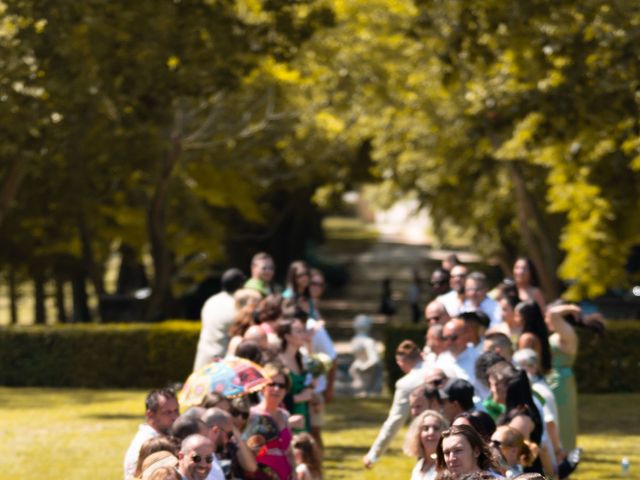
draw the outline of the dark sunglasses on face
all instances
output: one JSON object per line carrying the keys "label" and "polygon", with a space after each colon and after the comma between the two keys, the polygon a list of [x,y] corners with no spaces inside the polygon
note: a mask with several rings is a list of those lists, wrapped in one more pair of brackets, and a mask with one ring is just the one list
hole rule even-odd
{"label": "dark sunglasses on face", "polygon": [[191,456],[191,460],[195,463],[199,463],[204,459],[206,463],[210,464],[213,462],[213,458],[214,458],[212,454],[210,454],[204,457],[198,454],[192,454]]}
{"label": "dark sunglasses on face", "polygon": [[444,336],[441,338],[445,341],[455,341],[458,339],[458,335],[454,334],[448,336]]}
{"label": "dark sunglasses on face", "polygon": [[236,417],[240,416],[244,419],[246,420],[249,416],[249,412],[235,409],[231,409],[229,413],[233,416]]}
{"label": "dark sunglasses on face", "polygon": [[275,388],[277,387],[281,389],[286,389],[287,386],[286,383],[283,383],[273,382],[267,385],[270,387]]}

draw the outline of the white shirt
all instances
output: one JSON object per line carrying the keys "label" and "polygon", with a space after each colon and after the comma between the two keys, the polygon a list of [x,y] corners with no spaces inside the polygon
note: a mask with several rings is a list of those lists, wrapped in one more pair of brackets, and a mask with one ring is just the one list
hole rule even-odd
{"label": "white shirt", "polygon": [[469,343],[466,349],[456,357],[450,351],[446,351],[440,354],[436,362],[436,366],[442,369],[449,378],[458,378],[466,380],[474,386],[474,401],[480,401],[485,399],[489,395],[489,390],[476,379],[475,370],[475,363],[481,352],[478,347]]}
{"label": "white shirt", "polygon": [[143,443],[150,439],[160,435],[157,431],[147,424],[143,424],[139,426],[138,431],[130,444],[125,455],[124,464],[124,476],[125,480],[129,477],[133,477],[137,464],[140,449]]}
{"label": "white shirt", "polygon": [[450,317],[456,316],[462,312],[463,303],[460,299],[459,294],[455,290],[451,290],[445,294],[441,295],[436,298],[436,301],[440,302],[445,308]]}
{"label": "white shirt", "polygon": [[[333,362],[337,357],[337,353],[332,339],[323,325],[323,322],[320,322],[312,318],[309,318],[306,323],[306,329],[314,332],[311,343],[312,353],[325,353]],[[326,375],[320,375],[316,380],[315,391],[321,393],[325,391],[327,387],[327,379]]]}
{"label": "white shirt", "polygon": [[480,310],[485,313],[489,317],[490,321],[489,329],[495,327],[502,322],[502,314],[500,304],[491,298],[487,296],[485,297],[478,307],[472,304],[469,300],[465,300],[464,304],[461,311],[466,312]]}
{"label": "white shirt", "polygon": [[234,320],[236,314],[235,301],[233,296],[225,291],[222,291],[206,300],[201,312],[202,326],[199,338],[194,366],[194,371],[212,361],[214,357],[225,357],[229,339],[228,331]]}
{"label": "white shirt", "polygon": [[427,470],[424,472],[421,471],[423,466],[424,461],[421,457],[415,465],[412,471],[410,480],[435,480],[436,474],[435,463]]}
{"label": "white shirt", "polygon": [[213,461],[211,465],[211,470],[205,480],[225,480],[224,473],[217,458],[215,454],[213,456]]}

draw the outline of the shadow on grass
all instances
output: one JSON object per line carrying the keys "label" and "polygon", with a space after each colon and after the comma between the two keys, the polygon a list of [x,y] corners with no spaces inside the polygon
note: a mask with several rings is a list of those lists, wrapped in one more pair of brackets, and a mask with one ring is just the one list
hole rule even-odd
{"label": "shadow on grass", "polygon": [[347,429],[351,430],[361,428],[372,428],[372,425],[377,426],[381,425],[385,418],[391,403],[391,397],[384,397],[369,399],[358,399],[350,397],[338,397],[327,408],[327,421],[323,430],[330,432],[338,432]]}
{"label": "shadow on grass", "polygon": [[578,403],[579,421],[579,433],[584,435],[591,434],[618,436],[637,434],[640,423],[640,394],[609,394],[587,395],[579,395]]}
{"label": "shadow on grass", "polygon": [[[132,392],[103,390],[51,388],[15,387],[0,387],[0,403],[3,409],[49,409],[53,400],[56,404],[75,405],[85,405],[95,403],[105,403],[118,402],[129,399]],[[141,394],[141,410],[144,410],[144,394]]]}
{"label": "shadow on grass", "polygon": [[85,415],[81,418],[96,420],[133,420],[137,419],[144,420],[144,415],[138,414],[93,414],[89,415]]}

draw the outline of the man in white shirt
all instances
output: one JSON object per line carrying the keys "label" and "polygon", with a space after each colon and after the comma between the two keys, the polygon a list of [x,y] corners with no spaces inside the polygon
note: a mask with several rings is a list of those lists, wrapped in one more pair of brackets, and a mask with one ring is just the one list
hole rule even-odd
{"label": "man in white shirt", "polygon": [[201,313],[202,326],[199,338],[194,365],[195,370],[211,362],[216,357],[225,357],[229,340],[228,332],[236,314],[235,300],[233,294],[246,282],[246,276],[239,269],[233,268],[224,272],[221,279],[222,291],[208,299],[203,306]]}
{"label": "man in white shirt", "polygon": [[463,309],[465,312],[478,310],[482,311],[489,317],[490,321],[489,328],[493,328],[500,324],[502,320],[502,313],[500,304],[491,298],[487,296],[488,290],[486,276],[481,272],[473,272],[467,276],[465,283],[465,299]]}
{"label": "man in white shirt", "polygon": [[469,270],[463,265],[455,265],[450,272],[450,281],[451,291],[443,295],[438,296],[436,300],[444,305],[449,315],[454,316],[458,315],[462,310],[464,301],[465,287],[465,280]]}
{"label": "man in white shirt", "polygon": [[409,340],[403,340],[396,350],[396,362],[405,375],[398,380],[395,385],[395,391],[392,405],[389,411],[388,416],[381,428],[378,435],[370,449],[363,459],[363,465],[370,469],[387,448],[393,438],[403,425],[410,413],[410,404],[409,399],[411,392],[424,383],[425,373],[422,367],[422,359],[420,350],[415,343]]}
{"label": "man in white shirt", "polygon": [[469,381],[474,387],[476,382],[475,371],[475,362],[479,354],[472,342],[471,332],[471,328],[462,318],[453,318],[443,326],[443,339],[447,345],[447,350],[439,355],[436,363],[438,367],[442,369],[449,378],[460,378]]}
{"label": "man in white shirt", "polygon": [[[178,457],[179,461],[178,470],[182,480],[204,480],[209,479],[224,480],[224,476],[215,456],[213,443],[205,436],[199,434],[195,434],[189,436],[183,440]],[[212,471],[218,472],[215,476],[211,476]]]}
{"label": "man in white shirt", "polygon": [[167,435],[172,425],[179,415],[179,406],[176,398],[175,393],[172,389],[160,389],[151,391],[147,396],[145,401],[146,413],[146,423],[139,426],[139,430],[133,439],[126,453],[124,461],[124,476],[125,480],[133,476],[136,466],[140,449],[143,443],[149,439],[161,435]]}

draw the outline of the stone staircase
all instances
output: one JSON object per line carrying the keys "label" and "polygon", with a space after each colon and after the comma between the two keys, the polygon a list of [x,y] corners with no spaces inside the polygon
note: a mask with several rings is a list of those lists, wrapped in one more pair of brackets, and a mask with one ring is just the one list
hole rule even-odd
{"label": "stone staircase", "polygon": [[[362,313],[369,315],[374,322],[373,337],[382,341],[382,326],[388,321],[400,323],[411,323],[410,306],[408,302],[408,290],[412,280],[412,269],[417,268],[422,280],[421,295],[421,302],[428,300],[430,294],[428,280],[430,273],[439,264],[427,246],[379,241],[370,245],[364,250],[352,252],[331,251],[324,254],[344,266],[348,272],[349,280],[342,288],[329,290],[327,297],[320,302],[320,309],[326,321],[330,333],[336,342],[346,342],[354,335],[351,325],[355,316]],[[382,283],[385,278],[391,279],[392,297],[397,313],[390,319],[378,313],[381,301]]]}

